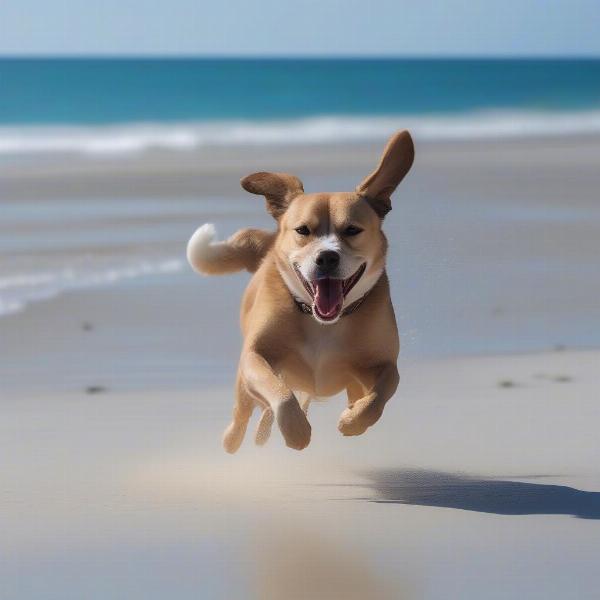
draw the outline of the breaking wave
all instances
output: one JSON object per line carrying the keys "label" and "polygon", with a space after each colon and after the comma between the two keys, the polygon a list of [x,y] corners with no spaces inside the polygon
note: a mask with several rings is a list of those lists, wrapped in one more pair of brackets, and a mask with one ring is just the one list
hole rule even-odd
{"label": "breaking wave", "polygon": [[495,139],[566,135],[582,135],[600,133],[600,110],[581,111],[503,111],[460,113],[450,115],[334,116],[275,121],[222,121],[167,123],[132,123],[123,125],[83,126],[0,126],[0,156],[63,153],[97,156],[138,154],[150,150],[188,151],[209,146],[305,145],[344,142],[376,141],[386,138],[392,130],[408,128],[417,140],[430,141],[442,140]]}

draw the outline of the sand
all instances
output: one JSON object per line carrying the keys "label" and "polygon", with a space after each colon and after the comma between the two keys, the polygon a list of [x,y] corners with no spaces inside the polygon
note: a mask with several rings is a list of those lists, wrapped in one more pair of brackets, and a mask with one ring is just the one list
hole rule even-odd
{"label": "sand", "polygon": [[145,597],[335,598],[594,597],[600,583],[596,562],[600,546],[600,479],[597,471],[600,443],[597,433],[600,352],[557,352],[548,354],[430,361],[402,365],[403,380],[382,421],[362,438],[343,439],[334,427],[343,399],[312,406],[313,441],[304,453],[286,449],[277,433],[265,448],[256,449],[248,439],[237,456],[224,456],[217,443],[230,409],[232,387],[87,394],[81,391],[20,394],[2,398],[2,523],[4,556],[0,568],[6,598],[71,597]]}
{"label": "sand", "polygon": [[[599,140],[593,137],[553,140],[424,144],[386,225],[391,241],[390,270],[403,343],[400,362],[401,382],[380,423],[360,438],[344,439],[335,429],[343,398],[312,405],[313,440],[301,454],[285,448],[277,431],[264,449],[254,448],[250,435],[236,456],[224,455],[219,438],[229,419],[239,344],[237,313],[246,276],[202,280],[186,270],[66,293],[0,319],[0,596],[8,598],[346,598],[595,598],[599,587],[600,517],[599,435],[600,343],[597,265],[600,207],[597,201]],[[89,199],[113,196],[140,203],[140,214],[101,225],[123,235],[141,225],[151,234],[164,215],[144,215],[148,195],[171,211],[168,230],[151,242],[168,255],[182,255],[187,234],[210,215],[224,233],[244,224],[270,225],[259,202],[240,193],[236,179],[257,167],[298,171],[309,189],[342,189],[368,171],[379,147],[337,148],[200,152],[185,157],[155,153],[127,161],[98,160],[2,165],[0,179],[6,208],[26,201],[49,207],[57,199],[74,207]],[[4,239],[34,234],[5,221],[0,227]],[[70,224],[54,224],[52,240],[69,238]],[[68,250],[80,253],[85,239]],[[232,210],[218,212],[226,200]]]}

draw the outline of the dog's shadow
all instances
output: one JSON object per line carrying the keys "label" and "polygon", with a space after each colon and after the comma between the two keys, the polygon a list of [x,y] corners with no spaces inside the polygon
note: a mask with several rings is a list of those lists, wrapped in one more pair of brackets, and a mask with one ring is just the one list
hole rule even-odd
{"label": "dog's shadow", "polygon": [[600,492],[585,491],[566,486],[549,484],[513,481],[499,478],[487,478],[451,473],[409,469],[373,471],[365,474],[370,482],[366,484],[372,491],[374,495],[366,500],[373,502],[450,508],[504,515],[569,515],[586,519],[600,519]]}

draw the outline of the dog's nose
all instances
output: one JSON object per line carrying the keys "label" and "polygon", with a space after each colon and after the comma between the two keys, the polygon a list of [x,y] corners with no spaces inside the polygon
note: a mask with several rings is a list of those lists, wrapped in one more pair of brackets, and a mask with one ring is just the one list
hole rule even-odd
{"label": "dog's nose", "polygon": [[340,257],[338,253],[332,250],[328,250],[322,252],[318,254],[316,260],[316,264],[324,271],[331,271],[338,267],[340,261]]}

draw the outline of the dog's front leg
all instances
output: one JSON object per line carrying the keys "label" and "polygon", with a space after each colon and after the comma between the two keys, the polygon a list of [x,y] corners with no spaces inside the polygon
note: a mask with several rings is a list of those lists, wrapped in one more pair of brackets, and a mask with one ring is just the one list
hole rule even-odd
{"label": "dog's front leg", "polygon": [[293,393],[285,383],[282,377],[278,376],[268,361],[261,354],[254,350],[246,350],[243,355],[241,362],[244,378],[249,385],[268,402],[272,409],[287,446],[300,451],[309,444],[311,436],[311,427],[302,409]]}
{"label": "dog's front leg", "polygon": [[369,427],[373,425],[382,415],[385,404],[395,392],[399,382],[399,376],[396,364],[392,363],[386,363],[370,369],[361,370],[354,373],[357,382],[348,387],[348,396],[349,406],[342,414],[338,423],[338,428],[341,433],[346,436],[360,435]]}

